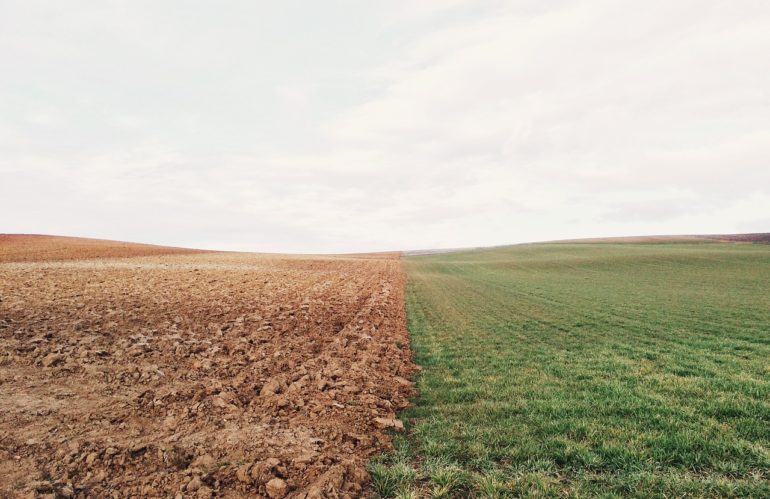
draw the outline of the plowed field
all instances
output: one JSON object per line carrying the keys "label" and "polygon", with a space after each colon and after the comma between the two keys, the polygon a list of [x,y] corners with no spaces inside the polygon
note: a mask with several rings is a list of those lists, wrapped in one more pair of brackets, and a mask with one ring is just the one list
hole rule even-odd
{"label": "plowed field", "polygon": [[356,497],[368,494],[367,460],[390,445],[387,428],[400,425],[394,413],[407,405],[414,369],[404,322],[403,277],[397,255],[371,255],[359,257],[293,257],[232,253],[191,253],[167,248],[150,257],[145,246],[74,244],[68,239],[35,240],[6,237],[0,240],[0,387],[0,496],[97,497],[242,497]]}

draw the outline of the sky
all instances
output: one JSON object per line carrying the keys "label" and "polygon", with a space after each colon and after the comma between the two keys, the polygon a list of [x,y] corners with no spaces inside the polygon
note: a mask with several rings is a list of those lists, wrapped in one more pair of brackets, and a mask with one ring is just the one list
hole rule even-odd
{"label": "sky", "polygon": [[483,246],[568,238],[623,235],[770,232],[770,3],[766,0],[558,0],[222,1],[3,0],[0,4],[0,232],[70,235],[223,250],[317,253]]}

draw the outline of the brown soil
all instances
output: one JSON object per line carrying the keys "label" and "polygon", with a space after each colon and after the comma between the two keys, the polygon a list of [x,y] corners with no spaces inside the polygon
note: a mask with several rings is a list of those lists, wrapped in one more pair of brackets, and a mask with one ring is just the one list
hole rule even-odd
{"label": "brown soil", "polygon": [[200,250],[197,250],[104,240],[83,238],[19,234],[0,234],[0,262],[71,260],[102,258],[115,258],[159,255],[204,253]]}
{"label": "brown soil", "polygon": [[[0,497],[357,497],[369,494],[366,460],[390,445],[389,432],[401,425],[395,416],[413,392],[409,379],[413,373],[403,307],[404,278],[396,255],[357,257],[291,257],[230,253],[172,254],[133,257],[125,244],[116,256],[114,247],[62,251],[48,238],[45,253],[63,261],[47,261],[21,238],[5,238],[0,241],[0,262],[0,277]],[[93,259],[101,250],[122,259]]]}

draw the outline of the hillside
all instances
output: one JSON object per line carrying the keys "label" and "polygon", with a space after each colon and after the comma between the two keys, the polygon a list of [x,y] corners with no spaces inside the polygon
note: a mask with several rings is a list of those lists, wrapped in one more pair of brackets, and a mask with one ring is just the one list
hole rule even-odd
{"label": "hillside", "polygon": [[555,243],[634,243],[638,244],[653,243],[682,243],[715,242],[752,243],[770,243],[770,233],[746,233],[744,234],[721,234],[699,235],[668,235],[634,236],[573,239],[553,241]]}
{"label": "hillside", "polygon": [[416,362],[423,367],[416,404],[404,414],[411,437],[398,440],[396,452],[382,459],[373,467],[373,480],[382,496],[393,497],[415,493],[457,497],[580,496],[595,497],[770,496],[770,272],[770,246],[762,244],[728,244],[679,241],[637,244],[604,242],[539,244],[406,258],[407,310]]}
{"label": "hillside", "polygon": [[100,258],[118,258],[165,255],[203,253],[199,250],[95,239],[44,235],[12,234],[0,234],[0,262],[20,262],[78,260]]}

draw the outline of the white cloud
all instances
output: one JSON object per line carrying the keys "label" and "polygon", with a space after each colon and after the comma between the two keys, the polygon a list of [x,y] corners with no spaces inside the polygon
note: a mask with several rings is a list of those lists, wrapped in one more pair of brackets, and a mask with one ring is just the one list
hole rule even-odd
{"label": "white cloud", "polygon": [[0,63],[15,70],[0,81],[0,231],[64,233],[182,245],[274,251],[343,251],[497,244],[567,237],[628,234],[765,231],[770,204],[770,59],[770,5],[763,1],[595,1],[329,3],[323,9],[311,2],[214,4],[87,2],[54,9],[49,3],[7,2],[0,18]]}

